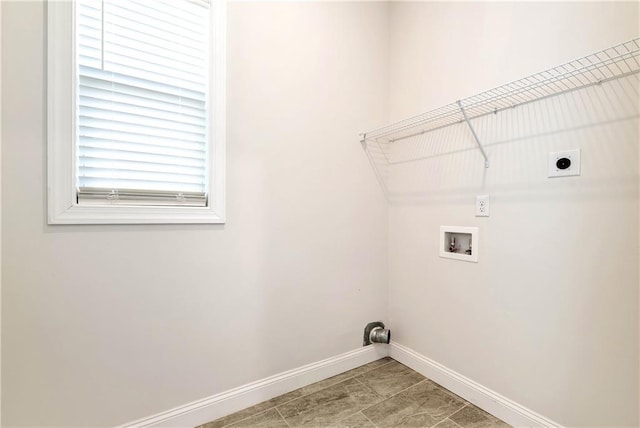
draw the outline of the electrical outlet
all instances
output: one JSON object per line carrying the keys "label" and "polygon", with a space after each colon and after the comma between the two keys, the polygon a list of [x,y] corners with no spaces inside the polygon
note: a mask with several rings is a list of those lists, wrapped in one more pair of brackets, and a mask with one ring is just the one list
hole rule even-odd
{"label": "electrical outlet", "polygon": [[489,217],[490,213],[490,195],[477,195],[476,198],[475,212],[476,217]]}

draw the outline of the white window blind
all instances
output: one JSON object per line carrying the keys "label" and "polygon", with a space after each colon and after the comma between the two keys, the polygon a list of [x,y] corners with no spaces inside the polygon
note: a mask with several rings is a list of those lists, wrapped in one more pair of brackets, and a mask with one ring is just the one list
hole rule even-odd
{"label": "white window blind", "polygon": [[210,21],[209,2],[202,0],[76,0],[77,99],[77,140],[76,159],[77,195],[79,204],[187,205],[202,206],[207,205],[208,125],[209,57]]}

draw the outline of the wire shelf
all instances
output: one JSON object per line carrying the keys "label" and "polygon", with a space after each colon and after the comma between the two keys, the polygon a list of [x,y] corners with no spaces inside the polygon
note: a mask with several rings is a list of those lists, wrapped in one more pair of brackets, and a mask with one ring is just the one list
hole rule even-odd
{"label": "wire shelf", "polygon": [[361,134],[361,143],[371,142],[378,145],[388,161],[389,148],[392,143],[414,137],[455,124],[467,122],[485,158],[488,167],[488,160],[471,124],[471,120],[518,106],[576,90],[640,72],[640,37],[558,66],[484,92],[407,119]]}

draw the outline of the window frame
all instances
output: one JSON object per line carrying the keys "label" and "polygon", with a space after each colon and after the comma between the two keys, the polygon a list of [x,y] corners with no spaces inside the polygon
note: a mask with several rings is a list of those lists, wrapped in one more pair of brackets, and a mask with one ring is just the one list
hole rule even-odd
{"label": "window frame", "polygon": [[76,194],[76,93],[77,83],[75,41],[75,1],[48,0],[47,7],[47,178],[48,224],[182,224],[225,223],[225,149],[226,125],[225,108],[226,56],[225,48],[226,20],[226,0],[210,0],[211,40],[209,46],[210,63],[209,67],[208,156],[208,203],[206,207],[174,206],[154,206],[98,205],[78,205]]}

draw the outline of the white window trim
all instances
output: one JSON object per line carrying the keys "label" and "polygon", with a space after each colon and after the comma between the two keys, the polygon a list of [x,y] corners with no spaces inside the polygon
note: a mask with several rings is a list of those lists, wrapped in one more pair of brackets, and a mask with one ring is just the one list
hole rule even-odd
{"label": "white window trim", "polygon": [[210,95],[209,124],[210,133],[209,150],[209,198],[207,207],[167,206],[78,205],[76,196],[75,161],[76,140],[75,135],[76,106],[75,45],[73,41],[75,28],[74,1],[49,0],[47,4],[48,9],[47,108],[47,164],[48,224],[148,224],[225,223],[225,83],[226,55],[225,51],[226,15],[225,0],[211,0],[212,41],[210,45]]}

